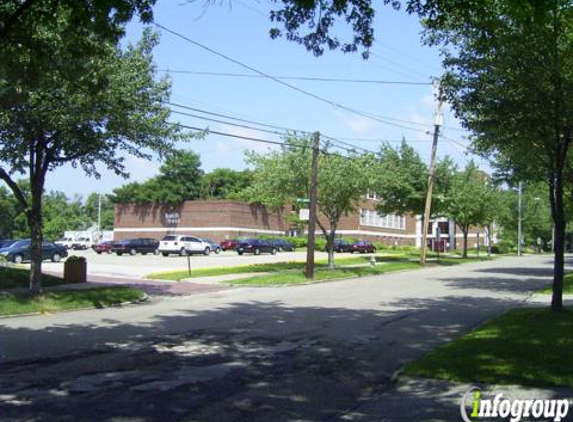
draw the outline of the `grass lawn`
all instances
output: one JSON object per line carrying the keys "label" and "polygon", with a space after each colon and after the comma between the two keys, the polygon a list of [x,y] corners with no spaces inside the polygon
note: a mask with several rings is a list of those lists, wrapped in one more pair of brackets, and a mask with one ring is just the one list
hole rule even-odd
{"label": "grass lawn", "polygon": [[[393,262],[373,267],[340,267],[333,270],[322,268],[315,271],[315,276],[313,282],[359,277],[381,274],[394,271],[406,270],[420,268],[419,262]],[[242,279],[232,280],[229,283],[233,285],[250,285],[257,286],[280,285],[291,285],[309,283],[303,271],[293,271],[289,272],[281,272],[274,274],[267,274],[259,276],[255,276]]]}
{"label": "grass lawn", "polygon": [[491,321],[474,331],[428,354],[419,360],[407,365],[404,371],[406,375],[473,383],[514,384],[539,387],[562,386],[573,388],[573,366],[569,364],[573,351],[573,312],[567,311],[556,314],[545,308],[514,309]]}
{"label": "grass lawn", "polygon": [[[205,277],[232,274],[257,273],[270,273],[300,270],[305,269],[305,261],[292,261],[286,262],[220,267],[202,268],[192,269],[190,277],[187,270],[181,270],[166,272],[154,273],[147,275],[147,278],[160,280],[173,281],[178,281],[184,279]],[[363,255],[351,257],[339,257],[335,258],[335,263],[338,267],[342,266],[368,264],[372,256],[375,256],[378,263],[414,263],[418,261],[420,255],[414,254],[401,254],[393,253],[391,254]],[[455,265],[470,262],[475,262],[477,258],[466,258],[441,256],[439,265]],[[323,259],[315,261],[317,270],[327,269],[327,260]],[[433,262],[433,255],[429,255],[429,262]],[[488,260],[487,256],[479,259],[482,260]]]}
{"label": "grass lawn", "polygon": [[[0,290],[16,288],[27,288],[29,284],[29,275],[30,273],[28,269],[13,268],[7,267],[0,267]],[[45,274],[42,277],[42,284],[44,287],[64,284],[63,279]]]}
{"label": "grass lawn", "polygon": [[[294,261],[273,263],[255,264],[236,266],[218,267],[202,268],[192,269],[192,273],[190,277],[187,270],[181,270],[166,272],[154,273],[147,275],[147,278],[162,280],[177,281],[184,279],[223,275],[231,274],[281,272],[285,271],[300,270],[305,268],[305,261]],[[351,257],[335,258],[336,265],[354,265],[367,264],[370,260],[371,255],[363,255],[355,257]],[[405,255],[394,254],[390,255],[376,255],[376,260],[381,263],[386,262],[407,261],[408,259]],[[316,268],[327,268],[327,260],[315,260]]]}
{"label": "grass lawn", "polygon": [[118,286],[120,287],[112,287],[85,289],[79,289],[61,290],[46,292],[42,295],[38,297],[33,297],[27,294],[16,294],[7,292],[0,294],[0,315],[13,315],[38,312],[43,313],[92,307],[99,308],[121,303],[139,300],[144,297],[144,293],[140,290],[129,287]]}
{"label": "grass lawn", "polygon": [[[563,291],[564,294],[573,294],[573,273],[569,273],[571,274],[566,274],[564,278]],[[549,285],[549,286],[539,291],[539,293],[546,294],[552,294],[552,285]]]}

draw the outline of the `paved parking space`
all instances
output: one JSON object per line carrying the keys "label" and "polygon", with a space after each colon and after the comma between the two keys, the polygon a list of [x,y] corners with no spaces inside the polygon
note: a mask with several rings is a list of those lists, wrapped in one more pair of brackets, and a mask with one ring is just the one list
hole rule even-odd
{"label": "paved parking space", "polygon": [[[188,262],[186,257],[171,255],[167,257],[148,254],[144,256],[140,254],[133,256],[126,255],[118,256],[114,254],[103,254],[99,255],[89,249],[88,251],[70,251],[70,255],[85,256],[88,263],[88,274],[116,278],[142,278],[151,273],[187,269]],[[257,256],[249,255],[240,256],[234,252],[228,251],[217,254],[212,254],[208,256],[200,255],[194,255],[190,257],[191,268],[200,268],[245,265],[259,263],[266,263],[292,261],[298,260],[304,261],[306,257],[306,252],[282,252],[275,255],[265,254]],[[43,265],[45,271],[57,274],[63,274],[63,263],[53,263],[46,261]],[[316,259],[327,259],[327,254],[322,252],[316,252]],[[336,254],[342,256],[351,254]]]}

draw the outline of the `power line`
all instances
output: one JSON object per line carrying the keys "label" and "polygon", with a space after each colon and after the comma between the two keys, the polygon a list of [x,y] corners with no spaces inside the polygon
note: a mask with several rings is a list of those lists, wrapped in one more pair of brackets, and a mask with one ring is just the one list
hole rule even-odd
{"label": "power line", "polygon": [[[334,78],[298,76],[275,76],[272,77],[281,80],[294,80],[320,82],[336,82],[349,83],[374,84],[416,86],[430,86],[434,84],[430,82],[400,81],[394,81],[371,79]],[[163,69],[159,69],[160,72],[179,74],[184,74],[210,76],[232,77],[249,78],[267,78],[267,76],[238,73],[217,72],[185,70]]]}
{"label": "power line", "polygon": [[[157,22],[153,22],[154,25],[163,30],[192,44],[200,48],[235,64],[251,71],[264,77],[274,81],[279,84],[322,102],[351,113],[388,125],[402,128],[407,130],[419,132],[420,130],[415,128],[409,127],[399,124],[390,122],[388,118],[383,118],[379,116],[375,116],[365,112],[345,106],[334,101],[330,100],[269,75],[251,66],[241,62],[215,50],[189,38],[186,36],[165,27]],[[419,124],[414,122],[410,123]]]}

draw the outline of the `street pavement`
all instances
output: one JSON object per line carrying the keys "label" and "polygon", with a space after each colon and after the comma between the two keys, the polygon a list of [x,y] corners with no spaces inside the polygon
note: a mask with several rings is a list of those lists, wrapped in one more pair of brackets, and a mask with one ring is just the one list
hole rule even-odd
{"label": "street pavement", "polygon": [[[182,297],[157,297],[148,303],[133,306],[0,320],[0,420],[5,421],[223,422],[236,421],[300,422],[307,421],[414,421],[459,420],[459,401],[443,399],[448,388],[439,385],[425,386],[421,381],[407,387],[392,384],[392,376],[403,364],[464,333],[507,309],[523,305],[533,292],[549,284],[551,276],[551,257],[531,256],[449,267],[438,267],[353,280],[290,287],[229,289]],[[416,404],[424,405],[423,413]]]}

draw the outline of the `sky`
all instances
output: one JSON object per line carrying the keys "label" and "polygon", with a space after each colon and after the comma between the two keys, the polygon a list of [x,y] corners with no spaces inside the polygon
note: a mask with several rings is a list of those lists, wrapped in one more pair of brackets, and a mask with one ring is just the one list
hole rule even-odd
{"label": "sky", "polygon": [[[268,78],[236,76],[231,74],[253,75],[257,74],[169,32],[153,28],[161,33],[161,40],[154,53],[155,61],[160,75],[168,73],[172,79],[172,103],[200,110],[195,112],[173,106],[173,110],[250,126],[255,125],[226,118],[231,117],[301,131],[316,131],[360,148],[377,151],[382,140],[398,146],[402,137],[418,150],[422,158],[429,162],[436,106],[432,85],[331,82],[279,79],[307,93],[286,86]],[[364,60],[359,53],[345,54],[339,51],[328,51],[316,58],[302,46],[284,39],[271,40],[268,32],[272,25],[268,16],[272,4],[267,0],[225,0],[205,8],[205,1],[158,0],[154,12],[155,21],[162,26],[210,49],[268,75],[279,77],[310,77],[426,83],[442,73],[438,49],[422,46],[419,20],[405,12],[379,6],[375,23],[375,40],[369,60]],[[108,193],[129,181],[142,181],[156,175],[161,164],[156,158],[151,162],[127,156],[128,181],[102,169],[102,177],[98,179],[88,177],[80,170],[67,166],[57,169],[48,176],[46,190],[60,190],[71,196],[77,194],[86,196],[92,192]],[[205,172],[221,167],[245,169],[244,150],[263,152],[274,146],[209,133],[204,139],[195,139],[177,146],[199,153]],[[486,163],[467,154],[463,146],[468,144],[465,133],[446,106],[437,156],[450,155],[461,168],[472,158],[487,171]],[[280,142],[282,135],[219,123],[173,113],[172,120],[187,125],[235,135]],[[128,25],[126,42],[137,42],[144,28],[138,21]],[[348,39],[350,35],[346,27],[339,26],[333,31],[342,39]],[[375,119],[366,118],[364,114],[375,115]],[[203,73],[224,73],[228,76]],[[228,117],[217,117],[212,112]]]}

